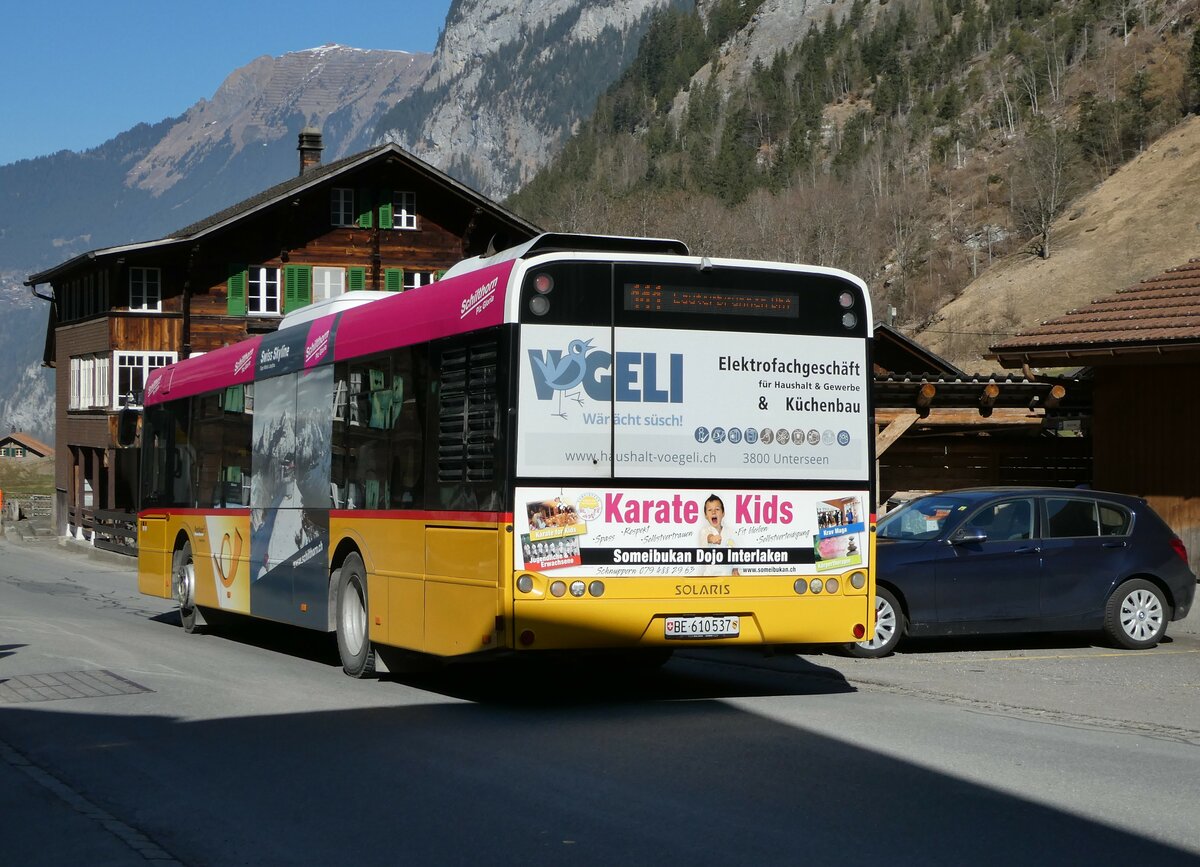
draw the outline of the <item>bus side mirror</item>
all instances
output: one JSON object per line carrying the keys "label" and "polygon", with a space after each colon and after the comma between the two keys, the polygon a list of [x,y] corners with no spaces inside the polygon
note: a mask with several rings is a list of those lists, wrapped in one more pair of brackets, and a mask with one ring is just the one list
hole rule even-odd
{"label": "bus side mirror", "polygon": [[137,410],[126,407],[121,409],[118,414],[117,435],[118,446],[127,447],[134,445],[136,441],[140,414]]}

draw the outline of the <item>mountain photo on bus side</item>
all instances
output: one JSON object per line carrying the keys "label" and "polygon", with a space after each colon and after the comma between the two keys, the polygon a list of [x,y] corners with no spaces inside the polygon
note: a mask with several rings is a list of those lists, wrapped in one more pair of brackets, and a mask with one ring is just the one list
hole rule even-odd
{"label": "mountain photo on bus side", "polygon": [[329,542],[329,525],[332,407],[334,396],[333,367],[325,366],[263,380],[256,388],[253,428],[251,527],[251,562],[258,566],[251,578],[251,609],[281,618],[291,616],[294,581],[321,582],[327,574],[326,552]]}

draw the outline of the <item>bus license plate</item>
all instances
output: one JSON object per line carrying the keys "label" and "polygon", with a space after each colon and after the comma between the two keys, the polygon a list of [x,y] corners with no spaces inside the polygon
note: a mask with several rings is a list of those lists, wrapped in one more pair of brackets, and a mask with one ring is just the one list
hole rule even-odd
{"label": "bus license plate", "polygon": [[665,639],[702,639],[736,637],[740,634],[740,618],[736,615],[724,616],[696,616],[668,617],[664,619]]}

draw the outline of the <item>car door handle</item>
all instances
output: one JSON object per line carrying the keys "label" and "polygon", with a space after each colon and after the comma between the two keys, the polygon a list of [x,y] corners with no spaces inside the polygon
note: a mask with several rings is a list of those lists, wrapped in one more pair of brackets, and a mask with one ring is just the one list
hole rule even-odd
{"label": "car door handle", "polygon": [[1015,549],[1014,553],[1020,554],[1025,553],[1040,553],[1040,547],[1034,546],[1026,546]]}
{"label": "car door handle", "polygon": [[1122,548],[1127,547],[1127,541],[1111,541],[1103,543],[1103,547],[1108,548]]}

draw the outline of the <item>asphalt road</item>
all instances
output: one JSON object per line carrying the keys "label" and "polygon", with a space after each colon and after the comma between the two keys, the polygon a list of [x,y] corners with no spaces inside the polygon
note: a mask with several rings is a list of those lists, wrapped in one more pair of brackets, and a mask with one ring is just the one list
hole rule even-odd
{"label": "asphalt road", "polygon": [[188,636],[167,601],[138,596],[131,570],[59,550],[0,543],[0,702],[0,805],[0,862],[7,864],[594,864],[1065,863],[1200,864],[1200,632],[1196,622],[1172,625],[1173,640],[1150,652],[1119,652],[1072,637],[917,643],[889,660],[856,660],[815,651],[777,656],[709,651],[681,653],[658,673],[620,676],[580,664],[463,666],[432,674],[355,681],[342,675],[331,638],[280,627]]}

